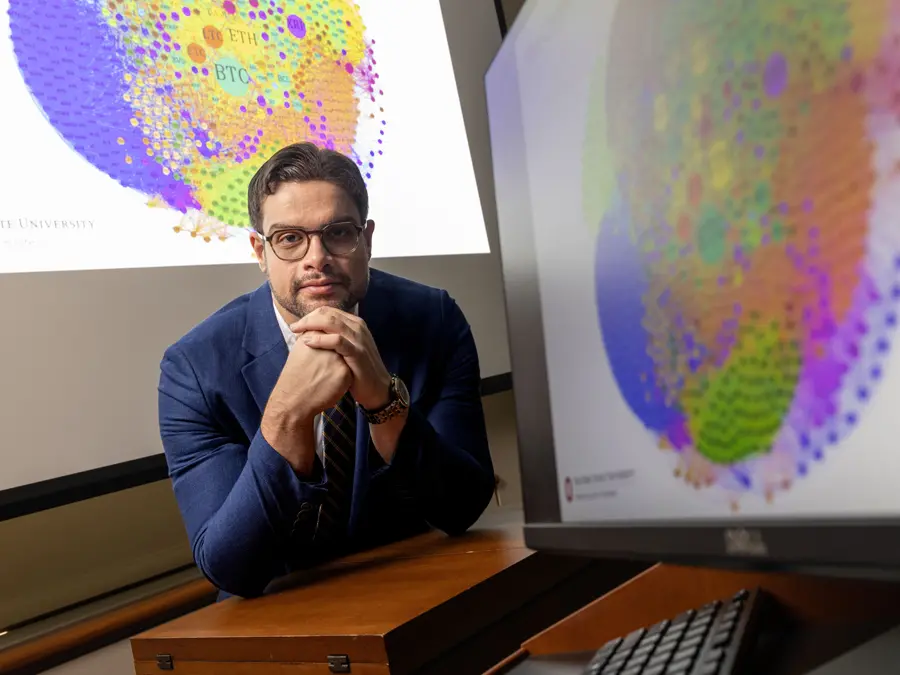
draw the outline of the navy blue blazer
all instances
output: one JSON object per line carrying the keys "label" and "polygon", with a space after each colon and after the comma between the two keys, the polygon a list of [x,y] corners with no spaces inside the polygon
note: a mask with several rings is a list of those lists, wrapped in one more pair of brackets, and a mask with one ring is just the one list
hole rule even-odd
{"label": "navy blue blazer", "polygon": [[[228,304],[167,349],[162,360],[159,387],[159,425],[169,472],[197,565],[214,585],[226,593],[247,597],[261,594],[272,580],[307,564],[318,510],[326,490],[323,482],[301,480],[258,430],[265,405],[289,354],[275,315],[269,284]],[[435,527],[451,535],[464,532],[479,518],[493,496],[494,478],[481,401],[478,356],[470,327],[458,305],[446,292],[372,269],[369,290],[359,307],[388,370],[401,376],[410,391],[411,409],[392,462],[387,466],[370,442],[368,424],[357,410],[357,452],[349,530],[352,548],[365,548]]]}

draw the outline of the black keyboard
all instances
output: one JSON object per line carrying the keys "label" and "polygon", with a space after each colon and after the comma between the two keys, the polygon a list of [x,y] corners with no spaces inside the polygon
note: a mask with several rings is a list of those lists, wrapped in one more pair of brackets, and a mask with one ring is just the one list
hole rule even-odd
{"label": "black keyboard", "polygon": [[742,590],[730,599],[712,602],[700,608],[687,611],[669,620],[662,621],[650,627],[636,630],[624,637],[612,640],[599,649],[585,670],[584,675],[734,675],[741,672],[742,658],[753,645],[758,633],[758,619],[765,597],[761,590]]}

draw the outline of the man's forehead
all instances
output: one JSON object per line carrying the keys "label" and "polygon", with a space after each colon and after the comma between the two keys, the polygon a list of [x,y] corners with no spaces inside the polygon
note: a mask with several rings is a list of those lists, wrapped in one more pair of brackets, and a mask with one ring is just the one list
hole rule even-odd
{"label": "man's forehead", "polygon": [[358,218],[356,205],[344,189],[329,183],[314,181],[302,183],[284,183],[263,201],[262,208],[264,231],[277,225],[291,225],[299,227],[314,228],[330,222],[347,221],[357,222]]}

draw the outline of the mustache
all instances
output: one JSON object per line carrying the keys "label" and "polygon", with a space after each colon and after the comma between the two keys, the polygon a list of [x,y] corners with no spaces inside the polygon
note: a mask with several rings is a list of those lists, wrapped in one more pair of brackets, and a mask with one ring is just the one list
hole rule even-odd
{"label": "mustache", "polygon": [[292,292],[295,294],[299,292],[304,286],[312,284],[328,284],[348,285],[348,279],[341,275],[324,276],[318,275],[316,276],[309,276],[299,279],[295,279],[292,283]]}

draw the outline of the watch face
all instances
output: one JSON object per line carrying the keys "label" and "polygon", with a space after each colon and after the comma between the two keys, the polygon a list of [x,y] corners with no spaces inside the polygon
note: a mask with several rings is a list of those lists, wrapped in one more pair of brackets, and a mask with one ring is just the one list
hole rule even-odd
{"label": "watch face", "polygon": [[408,390],[404,382],[399,377],[395,377],[394,383],[396,395],[401,403],[404,407],[409,407],[410,403],[410,399]]}

